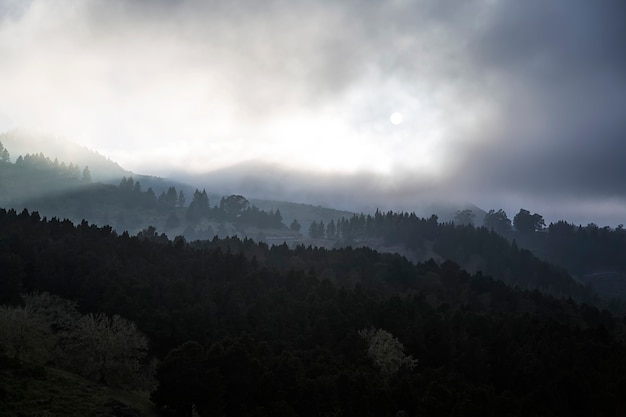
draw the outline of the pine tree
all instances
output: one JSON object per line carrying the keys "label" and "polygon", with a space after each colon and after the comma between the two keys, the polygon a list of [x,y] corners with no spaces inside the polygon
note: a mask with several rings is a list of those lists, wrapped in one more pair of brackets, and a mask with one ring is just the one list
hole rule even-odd
{"label": "pine tree", "polygon": [[165,196],[165,204],[166,204],[168,208],[174,208],[176,205],[178,198],[177,199],[177,194],[178,194],[174,186],[170,187],[169,187]]}
{"label": "pine tree", "polygon": [[10,162],[10,156],[8,150],[5,148],[4,147],[2,143],[0,141],[0,162],[4,162],[6,163]]}
{"label": "pine tree", "polygon": [[335,239],[336,235],[336,228],[334,220],[331,220],[327,226],[326,229],[326,237],[329,239]]}
{"label": "pine tree", "polygon": [[86,165],[82,173],[82,181],[86,183],[90,183],[92,180],[91,174],[89,169]]}
{"label": "pine tree", "polygon": [[296,220],[298,219],[294,219],[290,225],[290,229],[293,231],[298,232],[300,231],[301,227],[300,223]]}
{"label": "pine tree", "polygon": [[314,238],[316,238],[317,237],[318,225],[316,221],[314,221],[310,224],[309,229],[309,237]]}
{"label": "pine tree", "polygon": [[197,188],[194,193],[193,199],[189,206],[187,210],[186,217],[189,222],[194,223],[199,222],[202,218],[206,218],[209,216],[210,210],[208,195],[204,189],[201,193]]}

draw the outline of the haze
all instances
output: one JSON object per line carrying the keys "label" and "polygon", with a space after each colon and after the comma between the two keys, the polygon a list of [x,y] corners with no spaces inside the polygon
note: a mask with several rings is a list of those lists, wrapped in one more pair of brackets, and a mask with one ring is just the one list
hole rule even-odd
{"label": "haze", "polygon": [[250,167],[269,183],[290,173],[306,182],[282,187],[283,192],[321,183],[330,198],[343,197],[343,209],[353,203],[406,208],[429,199],[468,200],[484,208],[505,208],[511,216],[521,207],[540,212],[547,218],[616,225],[626,220],[626,48],[626,3],[619,0],[449,0],[343,1],[239,1],[5,0],[0,4],[0,132],[17,127],[28,128],[67,138],[94,149],[135,172],[167,176],[196,176],[206,173]]}

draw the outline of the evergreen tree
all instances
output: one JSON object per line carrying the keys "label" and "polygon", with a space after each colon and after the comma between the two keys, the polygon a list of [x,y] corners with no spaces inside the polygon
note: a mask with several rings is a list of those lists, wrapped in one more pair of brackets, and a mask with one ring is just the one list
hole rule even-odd
{"label": "evergreen tree", "polygon": [[320,222],[317,227],[316,234],[315,238],[323,238],[325,234],[326,227],[322,219]]}
{"label": "evergreen tree", "polygon": [[157,202],[157,198],[154,192],[150,186],[147,191],[144,193],[143,200],[144,206],[150,208],[155,207]]}
{"label": "evergreen tree", "polygon": [[91,174],[89,169],[88,166],[85,166],[82,173],[82,181],[86,183],[90,183],[92,180]]}
{"label": "evergreen tree", "polygon": [[272,221],[272,226],[276,228],[279,228],[284,227],[282,223],[283,218],[279,210],[280,209],[277,209],[273,216]]}
{"label": "evergreen tree", "polygon": [[123,177],[119,185],[120,190],[125,193],[129,193],[133,191],[134,187],[134,181],[132,177],[127,178]]}
{"label": "evergreen tree", "polygon": [[331,220],[327,226],[326,229],[326,237],[329,239],[335,239],[336,235],[336,228],[334,220]]}
{"label": "evergreen tree", "polygon": [[493,208],[485,215],[483,222],[484,227],[494,231],[501,234],[505,234],[511,231],[511,221],[504,210],[500,209],[496,212]]}
{"label": "evergreen tree", "polygon": [[10,162],[10,156],[8,150],[5,148],[4,147],[2,143],[0,141],[0,162],[2,162],[6,163]]}
{"label": "evergreen tree", "polygon": [[187,210],[186,216],[187,220],[191,223],[196,223],[204,218],[208,218],[210,211],[209,201],[208,196],[204,189],[201,193],[197,188],[194,193],[193,199],[189,206]]}
{"label": "evergreen tree", "polygon": [[473,225],[475,217],[475,215],[472,210],[468,209],[463,209],[465,210],[458,210],[454,218],[454,221],[456,225]]}
{"label": "evergreen tree", "polygon": [[298,219],[294,219],[290,225],[290,229],[293,231],[298,232],[300,231],[301,227],[300,223],[296,220]]}
{"label": "evergreen tree", "polygon": [[316,221],[314,221],[310,224],[308,233],[310,238],[315,238],[317,237],[318,225]]}
{"label": "evergreen tree", "polygon": [[165,196],[165,203],[168,208],[173,208],[177,205],[178,195],[176,190],[175,187],[171,186],[172,187],[169,187]]}
{"label": "evergreen tree", "polygon": [[178,202],[178,207],[184,207],[186,202],[186,198],[185,197],[182,189],[181,189],[178,195],[178,199],[177,204]]}

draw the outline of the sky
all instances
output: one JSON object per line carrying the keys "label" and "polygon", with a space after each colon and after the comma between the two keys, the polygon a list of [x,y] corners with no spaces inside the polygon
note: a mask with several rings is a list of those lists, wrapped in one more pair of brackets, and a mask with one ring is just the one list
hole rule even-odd
{"label": "sky", "polygon": [[291,184],[288,189],[317,184],[344,197],[342,209],[352,200],[408,209],[416,202],[444,198],[473,202],[483,208],[505,208],[511,218],[521,206],[549,219],[615,225],[626,222],[626,3],[622,0],[347,0],[343,1],[265,0],[1,0],[0,5],[0,131],[24,127],[63,137],[95,150],[135,172],[166,176],[232,172],[239,167],[259,167],[258,177],[273,181],[268,171],[290,172],[308,184]]}

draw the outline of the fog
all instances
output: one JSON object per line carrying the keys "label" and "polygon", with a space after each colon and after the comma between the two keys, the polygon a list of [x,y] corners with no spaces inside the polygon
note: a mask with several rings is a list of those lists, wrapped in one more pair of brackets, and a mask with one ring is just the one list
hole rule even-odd
{"label": "fog", "polygon": [[[511,218],[521,207],[543,214],[549,222],[563,218],[578,223],[618,224],[626,221],[626,141],[626,24],[626,4],[618,0],[503,0],[291,1],[239,1],[5,0],[0,6],[0,132],[18,127],[34,129],[71,140],[98,152],[137,173],[168,176],[261,197],[300,200],[354,210],[373,208],[406,209],[433,201],[471,202],[485,209],[504,208]],[[403,114],[401,124],[390,123],[391,113]]]}

